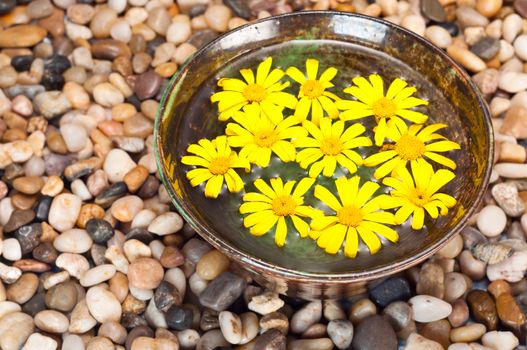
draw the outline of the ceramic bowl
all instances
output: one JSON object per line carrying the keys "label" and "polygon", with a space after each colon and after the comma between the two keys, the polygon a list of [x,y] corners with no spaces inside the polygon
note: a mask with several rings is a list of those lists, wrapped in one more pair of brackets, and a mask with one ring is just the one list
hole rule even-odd
{"label": "ceramic bowl", "polygon": [[[189,224],[208,242],[251,272],[260,284],[284,294],[309,299],[347,296],[362,292],[367,281],[396,273],[421,262],[438,250],[463,228],[483,197],[490,175],[493,158],[493,137],[488,108],[467,74],[440,49],[416,34],[383,20],[352,14],[336,12],[300,12],[268,18],[236,29],[221,36],[198,51],[180,70],[167,87],[160,105],[155,127],[155,150],[161,178],[175,206]],[[456,178],[446,189],[458,199],[458,204],[423,232],[416,232],[405,226],[398,227],[400,242],[383,247],[379,253],[371,255],[362,247],[356,259],[349,259],[340,254],[334,256],[326,254],[311,240],[288,235],[288,241],[283,250],[274,246],[271,233],[261,238],[251,236],[243,226],[238,209],[241,194],[232,196],[226,193],[217,200],[206,199],[201,191],[191,187],[185,175],[188,168],[179,163],[188,146],[202,138],[212,138],[223,133],[224,125],[217,121],[217,106],[210,103],[209,97],[217,88],[216,83],[220,77],[237,75],[240,68],[253,67],[268,56],[273,56],[273,64],[283,67],[294,65],[303,70],[306,57],[318,58],[322,66],[335,66],[339,71],[335,92],[350,84],[353,77],[378,73],[388,81],[399,76],[418,88],[418,97],[430,100],[426,109],[430,123],[445,123],[449,125],[445,135],[461,145],[461,151],[452,152],[452,159],[457,162]],[[247,177],[247,181],[274,175],[264,171],[256,171]],[[284,177],[295,178],[306,176],[292,170]]]}

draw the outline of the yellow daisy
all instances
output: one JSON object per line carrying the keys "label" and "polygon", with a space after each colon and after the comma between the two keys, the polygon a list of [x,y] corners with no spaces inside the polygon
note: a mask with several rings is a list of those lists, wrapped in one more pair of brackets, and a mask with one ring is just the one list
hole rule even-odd
{"label": "yellow daisy", "polygon": [[250,169],[250,164],[248,160],[240,157],[227,145],[227,136],[220,136],[212,141],[205,139],[198,141],[198,144],[191,144],[186,150],[193,155],[184,156],[181,160],[182,164],[196,166],[196,168],[188,171],[186,175],[193,187],[205,182],[205,197],[217,198],[225,181],[230,192],[240,192],[244,187],[244,183],[234,169],[241,168],[248,172]]}
{"label": "yellow daisy", "polygon": [[357,171],[357,165],[361,165],[363,161],[362,157],[352,149],[363,146],[371,146],[372,142],[367,136],[359,136],[365,132],[365,128],[360,124],[354,124],[345,129],[345,122],[340,120],[333,121],[328,118],[321,118],[319,127],[310,121],[306,120],[302,124],[312,137],[301,137],[293,141],[297,147],[306,148],[298,152],[296,160],[302,168],[307,169],[310,165],[309,174],[310,177],[317,177],[321,172],[324,176],[328,177],[332,176],[336,168],[337,163],[348,170],[352,174]]}
{"label": "yellow daisy", "polygon": [[261,109],[263,113],[273,121],[283,118],[282,111],[284,107],[294,109],[297,103],[297,99],[292,95],[281,91],[289,86],[289,82],[280,82],[285,73],[280,69],[276,68],[271,71],[272,61],[271,56],[259,64],[256,73],[256,79],[251,69],[241,69],[240,72],[245,81],[233,78],[223,78],[218,81],[218,86],[222,87],[224,91],[218,92],[211,96],[211,102],[218,102],[218,108],[220,113],[218,119],[222,121],[228,120],[234,113],[238,111],[244,106],[248,104],[254,105]]}
{"label": "yellow daisy", "polygon": [[381,151],[368,157],[364,161],[364,165],[370,167],[376,166],[383,163],[374,173],[375,178],[379,179],[398,168],[405,167],[408,161],[413,163],[420,159],[429,159],[452,169],[456,168],[455,162],[448,158],[437,153],[460,149],[460,145],[455,142],[448,140],[443,136],[435,132],[448,126],[444,124],[432,124],[423,128],[423,125],[412,125],[408,128],[405,123],[391,129],[388,134],[389,138],[394,141],[394,144],[386,144],[382,147]]}
{"label": "yellow daisy", "polygon": [[289,140],[293,138],[303,137],[307,136],[307,131],[301,126],[294,126],[300,122],[292,116],[280,121],[278,124],[274,124],[265,116],[261,114],[259,109],[253,105],[249,105],[244,108],[244,112],[238,111],[232,118],[237,123],[229,123],[226,128],[226,133],[228,136],[228,144],[232,147],[242,147],[239,153],[240,157],[246,158],[251,162],[256,164],[261,167],[268,167],[272,153],[276,154],[283,162],[295,161],[296,150],[294,145]]}
{"label": "yellow daisy", "polygon": [[419,230],[423,227],[425,210],[431,218],[435,219],[440,215],[442,216],[447,214],[449,208],[453,207],[456,203],[456,199],[451,196],[444,193],[438,193],[436,192],[456,177],[453,172],[445,169],[441,169],[435,172],[430,164],[421,159],[411,163],[412,176],[406,168],[402,168],[397,171],[397,177],[388,177],[382,180],[384,184],[393,188],[389,196],[384,194],[381,202],[383,209],[388,209],[399,208],[395,214],[395,224],[401,224],[407,220],[410,215],[412,215],[412,221],[411,225],[414,230]]}
{"label": "yellow daisy", "polygon": [[398,78],[392,81],[385,95],[384,92],[384,84],[382,78],[376,74],[369,75],[369,81],[363,77],[357,77],[352,80],[355,85],[344,89],[345,92],[358,99],[358,101],[346,100],[341,100],[336,102],[338,108],[345,111],[338,116],[343,120],[353,120],[374,115],[377,125],[374,130],[375,134],[375,144],[378,146],[382,145],[389,129],[393,128],[395,124],[405,124],[401,118],[406,119],[414,123],[421,124],[427,121],[427,115],[410,109],[422,105],[428,105],[427,101],[412,96],[416,91],[416,87],[408,87],[406,82]]}
{"label": "yellow daisy", "polygon": [[357,255],[359,243],[359,236],[373,255],[380,250],[382,244],[378,234],[392,242],[398,242],[398,233],[386,225],[394,225],[394,214],[380,210],[381,206],[381,196],[371,198],[380,186],[376,183],[367,181],[359,188],[360,179],[357,175],[349,179],[342,177],[337,179],[335,183],[340,201],[327,189],[320,185],[316,185],[314,195],[333,210],[336,214],[317,217],[312,220],[310,236],[317,241],[317,245],[330,254],[337,254],[345,239],[344,255],[351,258]]}
{"label": "yellow daisy", "polygon": [[298,95],[299,100],[294,115],[301,121],[306,119],[311,109],[311,119],[317,126],[320,120],[324,115],[325,110],[329,116],[334,119],[338,117],[339,113],[334,101],[339,99],[337,95],[325,90],[334,86],[331,81],[337,73],[337,69],[331,66],[323,72],[317,80],[319,62],[315,59],[306,59],[306,75],[295,67],[288,67],[286,74],[301,85]]}
{"label": "yellow daisy", "polygon": [[281,247],[285,244],[287,233],[286,217],[290,217],[294,227],[302,237],[306,237],[309,232],[309,225],[300,217],[308,217],[313,218],[322,215],[320,211],[304,205],[304,195],[312,186],[315,180],[310,178],[303,178],[296,185],[296,181],[289,181],[284,184],[281,178],[274,178],[270,180],[271,187],[263,179],[258,179],[253,183],[260,192],[251,192],[244,195],[243,198],[244,203],[240,206],[240,214],[250,214],[244,218],[244,227],[251,227],[250,233],[256,236],[260,236],[270,231],[276,224],[275,237],[275,243]]}

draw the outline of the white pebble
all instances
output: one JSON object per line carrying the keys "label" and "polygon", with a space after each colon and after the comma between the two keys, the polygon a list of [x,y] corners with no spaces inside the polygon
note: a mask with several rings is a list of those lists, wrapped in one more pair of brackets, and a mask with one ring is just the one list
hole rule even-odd
{"label": "white pebble", "polygon": [[181,296],[184,296],[186,292],[186,280],[185,275],[181,269],[179,268],[173,268],[168,270],[167,270],[164,277],[164,280],[174,285],[178,290]]}
{"label": "white pebble", "polygon": [[82,202],[80,198],[72,194],[62,193],[55,197],[52,202],[48,216],[48,221],[51,226],[60,232],[73,228],[80,212]]}
{"label": "white pebble", "polygon": [[20,244],[17,239],[13,238],[8,238],[3,241],[2,254],[2,256],[6,259],[11,261],[15,261],[21,259],[22,255],[21,247]]}
{"label": "white pebble", "polygon": [[70,253],[82,254],[90,250],[93,242],[87,231],[83,229],[78,229],[76,228],[67,230],[62,233],[54,240],[53,245],[59,252]]}
{"label": "white pebble", "polygon": [[148,227],[148,231],[161,236],[171,234],[177,232],[182,228],[184,223],[181,217],[177,213],[173,212],[168,212],[163,214],[162,214],[153,220]]}
{"label": "white pebble", "polygon": [[32,333],[27,340],[23,348],[25,350],[53,350],[57,349],[57,342],[53,339],[49,337],[41,335],[40,333]]}
{"label": "white pebble", "polygon": [[493,237],[497,236],[502,233],[505,228],[507,221],[507,217],[504,211],[499,207],[495,205],[488,205],[481,210],[478,214],[477,219],[477,227],[485,236],[489,237]]}
{"label": "white pebble", "polygon": [[132,221],[131,226],[133,228],[147,228],[154,219],[156,218],[157,214],[153,211],[149,209],[143,209],[136,215]]}
{"label": "white pebble", "polygon": [[518,72],[510,71],[500,73],[499,84],[499,88],[507,92],[516,93],[527,89],[527,74]]}
{"label": "white pebble", "polygon": [[167,29],[166,38],[167,42],[172,43],[177,45],[182,43],[186,41],[190,36],[192,32],[191,29],[190,22],[186,21],[180,21],[172,23]]}
{"label": "white pebble", "polygon": [[69,152],[77,152],[83,149],[86,145],[88,139],[88,135],[85,128],[79,124],[64,124],[60,126],[60,131]]}
{"label": "white pebble", "polygon": [[208,281],[201,278],[197,273],[194,273],[190,276],[189,281],[189,286],[192,292],[197,296],[198,296],[205,290],[208,285]]}
{"label": "white pebble", "polygon": [[408,302],[412,309],[413,315],[413,319],[418,322],[427,323],[437,321],[445,318],[449,316],[452,311],[452,306],[448,303],[438,298],[432,296],[426,295],[418,295],[411,298]]}
{"label": "white pebble", "polygon": [[445,48],[451,45],[452,41],[451,35],[447,30],[442,27],[435,25],[426,28],[425,37],[437,46],[441,48]]}
{"label": "white pebble", "polygon": [[130,26],[126,20],[122,19],[121,20],[117,20],[112,26],[110,30],[110,34],[112,38],[118,41],[120,41],[124,43],[128,43],[131,39],[132,35],[132,30]]}
{"label": "white pebble", "polygon": [[111,264],[104,264],[95,267],[85,272],[82,276],[79,282],[82,286],[87,287],[93,286],[108,280],[114,276],[116,272],[116,268]]}
{"label": "white pebble", "polygon": [[527,164],[509,163],[499,163],[494,166],[494,170],[496,170],[501,177],[509,178],[513,179],[520,178],[527,178]]}
{"label": "white pebble", "polygon": [[127,173],[137,165],[131,158],[128,153],[120,149],[114,148],[107,154],[104,163],[103,168],[107,175],[110,182],[115,183],[123,180],[124,176]]}
{"label": "white pebble", "polygon": [[92,199],[92,196],[89,190],[84,182],[80,179],[76,179],[71,183],[71,187],[72,193],[79,197],[81,200],[86,201]]}
{"label": "white pebble", "polygon": [[482,336],[482,344],[495,350],[511,350],[519,345],[519,341],[517,337],[513,333],[509,331],[491,331]]}
{"label": "white pebble", "polygon": [[527,251],[518,251],[508,258],[498,263],[489,265],[487,267],[487,276],[490,281],[494,281],[496,280],[503,279],[511,283],[518,282],[522,280],[527,270]]}
{"label": "white pebble", "polygon": [[221,331],[224,337],[229,343],[234,344],[239,344],[241,340],[242,336],[242,324],[241,320],[238,315],[228,311],[223,311],[219,313],[218,319]]}
{"label": "white pebble", "polygon": [[88,260],[83,256],[79,254],[63,253],[58,256],[55,262],[56,266],[68,272],[70,276],[80,279],[81,277],[90,267]]}
{"label": "white pebble", "polygon": [[106,289],[101,284],[90,288],[86,294],[86,302],[91,315],[100,323],[108,322],[112,321],[119,322],[122,311],[121,305],[113,293]]}
{"label": "white pebble", "polygon": [[516,37],[521,31],[523,26],[523,20],[518,14],[514,13],[506,17],[503,22],[503,26],[502,30],[503,34],[503,38],[510,43],[512,43]]}

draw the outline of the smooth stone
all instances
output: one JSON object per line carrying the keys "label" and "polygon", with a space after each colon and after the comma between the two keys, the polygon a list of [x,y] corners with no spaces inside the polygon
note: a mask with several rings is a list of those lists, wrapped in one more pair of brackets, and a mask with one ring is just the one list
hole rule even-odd
{"label": "smooth stone", "polygon": [[106,60],[113,60],[120,56],[123,56],[129,58],[131,57],[131,51],[129,47],[124,43],[118,41],[116,40],[107,39],[103,40],[100,40],[91,46],[91,51],[94,58]]}
{"label": "smooth stone", "polygon": [[444,285],[444,272],[440,265],[431,262],[427,262],[421,268],[416,286],[416,290],[417,294],[430,295],[440,299],[444,297],[445,286]]}
{"label": "smooth stone", "polygon": [[393,328],[397,333],[407,328],[411,325],[413,321],[412,316],[412,309],[408,303],[401,301],[397,301],[390,304],[384,308],[383,313],[387,318]]}
{"label": "smooth stone", "polygon": [[45,303],[48,308],[57,310],[67,312],[71,311],[77,302],[77,298],[78,292],[76,287],[74,283],[70,281],[66,282],[60,283],[50,288],[47,292],[45,296]]}
{"label": "smooth stone", "polygon": [[488,205],[479,212],[477,219],[477,226],[481,233],[488,237],[494,237],[502,233],[505,228],[507,220],[506,214],[500,207],[493,205]]}
{"label": "smooth stone", "polygon": [[[253,296],[248,304],[248,309],[256,312],[262,315],[266,315],[270,313],[274,312],[280,309],[284,304],[284,300],[280,299],[277,293],[270,292],[266,292],[259,295]],[[326,311],[326,306],[324,309],[324,314]]]}
{"label": "smooth stone", "polygon": [[512,93],[516,93],[527,89],[527,74],[518,72],[511,71],[507,71],[500,74],[499,84],[499,88],[507,92]]}
{"label": "smooth stone", "polygon": [[0,320],[0,348],[4,350],[19,350],[33,332],[34,326],[33,319],[27,314],[19,312],[13,312],[3,316]]}
{"label": "smooth stone", "polygon": [[131,195],[117,199],[111,206],[110,211],[113,217],[118,220],[122,222],[131,222],[136,215],[142,210],[144,205],[142,199],[137,196]]}
{"label": "smooth stone", "polygon": [[450,334],[450,338],[452,342],[456,343],[457,342],[464,342],[466,343],[476,341],[481,338],[486,331],[485,325],[477,323],[473,323],[468,325],[453,329]]}
{"label": "smooth stone", "polygon": [[32,222],[35,217],[35,211],[27,209],[29,210],[14,210],[9,217],[9,219],[4,226],[4,232],[8,233],[15,231],[19,228]]}
{"label": "smooth stone", "polygon": [[162,214],[154,219],[148,226],[148,231],[158,235],[162,236],[175,233],[182,229],[184,223],[180,215],[174,212],[168,212]]}
{"label": "smooth stone", "polygon": [[493,331],[487,333],[482,337],[482,341],[483,345],[488,347],[494,350],[510,350],[514,349],[519,345],[519,341],[517,337],[511,332],[507,331]]}
{"label": "smooth stone", "polygon": [[81,229],[69,229],[60,234],[53,242],[54,247],[60,252],[65,253],[72,253],[81,254],[85,253],[91,249],[93,242],[91,238],[85,230]]}
{"label": "smooth stone", "polygon": [[411,298],[408,302],[412,309],[413,315],[413,319],[418,322],[427,323],[439,320],[448,317],[452,310],[451,304],[445,302],[442,300],[432,296],[424,295],[418,295]]}
{"label": "smooth stone", "polygon": [[112,278],[116,274],[116,269],[114,265],[108,264],[104,264],[95,267],[89,270],[84,273],[79,281],[83,287],[88,287],[93,286],[108,280]]}
{"label": "smooth stone", "polygon": [[68,328],[68,332],[73,333],[81,334],[87,332],[97,325],[97,321],[92,317],[87,306],[86,299],[82,299],[73,309],[70,318],[70,323]]}
{"label": "smooth stone", "polygon": [[[527,177],[527,164],[507,163],[499,163],[494,166],[494,170],[502,177],[513,179],[518,179]],[[501,224],[501,217],[500,222]]]}
{"label": "smooth stone", "polygon": [[35,217],[37,221],[48,221],[49,210],[50,210],[53,197],[46,196],[42,196],[37,203],[37,204],[34,210],[35,214]]}
{"label": "smooth stone", "polygon": [[320,320],[322,316],[322,305],[321,301],[314,301],[307,304],[295,313],[291,319],[290,328],[292,333],[301,333],[305,332],[308,328]]}
{"label": "smooth stone", "polygon": [[21,308],[19,304],[15,302],[9,301],[1,301],[0,304],[0,319],[6,315],[10,313],[21,311]]}
{"label": "smooth stone", "polygon": [[494,38],[488,37],[484,37],[479,40],[471,47],[470,51],[475,54],[482,59],[486,61],[490,60],[497,55],[500,48],[499,40]]}
{"label": "smooth stone", "polygon": [[158,74],[153,71],[149,70],[139,75],[136,80],[134,88],[134,91],[137,97],[141,100],[145,100],[154,97],[159,91],[162,82],[162,78]]}
{"label": "smooth stone", "polygon": [[47,31],[44,29],[34,25],[24,24],[10,27],[6,29],[0,31],[0,48],[21,48],[34,46],[47,36]]}
{"label": "smooth stone", "polygon": [[34,98],[34,103],[37,110],[47,119],[52,119],[69,111],[72,107],[70,102],[67,98],[66,95],[59,91],[46,91],[37,94]]}
{"label": "smooth stone", "polygon": [[421,13],[427,18],[436,22],[445,22],[447,18],[446,12],[445,11],[441,4],[438,0],[422,0],[420,4]]}
{"label": "smooth stone", "polygon": [[[366,318],[359,323],[356,328],[355,334],[352,341],[352,348],[355,350],[376,350],[380,349],[387,350],[397,350],[397,336],[387,320],[381,316],[377,315],[373,315]],[[383,336],[377,336],[381,334]]]}
{"label": "smooth stone", "polygon": [[205,280],[213,280],[222,273],[228,270],[230,264],[230,260],[224,255],[220,252],[216,250],[211,250],[211,251],[203,255],[199,261],[196,267],[196,272],[199,276]]}
{"label": "smooth stone", "polygon": [[39,176],[26,176],[20,177],[15,179],[12,184],[15,189],[25,194],[32,195],[38,193],[44,184],[43,179]]}
{"label": "smooth stone", "polygon": [[154,289],[158,287],[162,280],[164,275],[164,271],[162,266],[157,260],[150,258],[139,258],[130,264],[128,270],[128,277],[131,285],[137,288],[144,289]]}
{"label": "smooth stone", "polygon": [[270,329],[259,336],[256,340],[254,344],[254,350],[286,350],[286,336],[276,329]]}
{"label": "smooth stone", "polygon": [[517,303],[513,296],[510,294],[500,294],[496,299],[496,307],[498,316],[502,323],[509,327],[514,328],[519,327],[525,323],[526,319],[526,315]]}
{"label": "smooth stone", "polygon": [[94,243],[99,244],[104,244],[110,239],[114,236],[115,232],[113,228],[109,222],[103,219],[95,218],[91,218],[93,219],[88,220],[86,224],[86,230],[92,239]]}
{"label": "smooth stone", "polygon": [[23,255],[30,253],[30,252],[40,244],[40,237],[43,235],[41,223],[32,224],[20,227],[15,233],[15,237],[20,244],[21,250]]}
{"label": "smooth stone", "polygon": [[113,293],[101,286],[94,286],[89,289],[86,294],[86,302],[91,315],[100,323],[115,321],[116,323],[120,321],[122,310],[121,305]]}
{"label": "smooth stone", "polygon": [[22,258],[22,252],[20,244],[15,238],[8,238],[3,241],[2,254],[3,257],[7,260],[12,261],[16,261]]}
{"label": "smooth stone", "polygon": [[329,336],[337,348],[342,349],[347,349],[351,344],[353,336],[353,325],[350,321],[344,320],[334,320],[329,322],[327,328],[327,332]]}
{"label": "smooth stone", "polygon": [[109,187],[101,192],[95,199],[95,204],[99,205],[103,208],[108,208],[114,202],[119,198],[123,197],[127,192],[127,188],[125,182],[120,181],[113,184]]}
{"label": "smooth stone", "polygon": [[456,9],[456,15],[458,20],[462,27],[476,27],[480,26],[484,27],[488,25],[489,21],[488,19],[473,8],[468,6],[461,6]]}
{"label": "smooth stone", "polygon": [[34,318],[35,325],[40,329],[46,332],[55,333],[63,333],[67,331],[69,326],[69,321],[67,317],[63,314],[57,311],[53,310],[45,310],[36,314]]}
{"label": "smooth stone", "polygon": [[114,183],[122,181],[125,175],[136,166],[136,164],[125,151],[118,149],[112,149],[106,156],[104,163],[103,168],[107,175],[110,182]]}
{"label": "smooth stone", "polygon": [[479,290],[472,290],[467,294],[466,301],[470,308],[471,314],[476,321],[482,323],[486,326],[488,330],[495,330],[497,326],[498,320],[497,312],[495,303],[491,297],[487,292]]}
{"label": "smooth stone", "polygon": [[483,71],[487,67],[485,62],[480,58],[469,50],[455,45],[450,45],[452,46],[447,47],[447,52],[449,56],[464,67],[469,71],[473,73],[477,73]]}
{"label": "smooth stone", "polygon": [[[58,345],[56,340],[55,340],[50,337],[44,336],[39,333],[32,333],[29,337],[24,345],[24,350],[56,350]],[[64,350],[68,348],[63,347]]]}
{"label": "smooth stone", "polygon": [[50,225],[57,230],[62,232],[67,230],[73,228],[81,209],[82,202],[80,198],[72,194],[62,193],[57,196],[53,199],[49,213],[49,221]]}
{"label": "smooth stone", "polygon": [[220,329],[224,337],[229,343],[234,344],[239,344],[242,339],[242,322],[239,316],[231,312],[227,311],[220,312],[218,317]]}
{"label": "smooth stone", "polygon": [[213,330],[207,332],[202,335],[196,346],[196,350],[220,349],[223,347],[229,347],[230,345],[224,338],[220,330],[219,329]]}
{"label": "smooth stone", "polygon": [[202,305],[217,311],[223,311],[233,304],[235,300],[239,298],[246,286],[246,281],[239,277],[229,272],[224,272],[209,283],[199,297],[199,300]]}
{"label": "smooth stone", "polygon": [[160,285],[156,289],[154,295],[154,300],[156,308],[160,310],[165,311],[173,305],[181,305],[183,299],[178,289],[172,284],[166,281],[162,281]]}
{"label": "smooth stone", "polygon": [[25,303],[30,300],[37,291],[39,284],[39,280],[37,275],[32,273],[23,273],[17,281],[7,287],[6,294],[7,300],[15,302],[21,305]]}
{"label": "smooth stone", "polygon": [[172,305],[167,311],[165,315],[166,323],[170,329],[174,329],[179,331],[190,328],[192,324],[194,316],[194,313],[192,309],[186,306]]}
{"label": "smooth stone", "polygon": [[518,251],[508,258],[498,263],[487,266],[487,276],[489,280],[494,281],[499,279],[503,279],[509,282],[517,282],[521,281],[524,276],[527,269],[527,251]]}
{"label": "smooth stone", "polygon": [[522,215],[525,211],[525,205],[519,196],[517,187],[514,183],[508,182],[503,182],[505,183],[500,183],[493,186],[491,192],[493,197],[496,201],[499,206],[503,209],[508,216],[514,217],[518,217]]}
{"label": "smooth stone", "polygon": [[440,350],[444,349],[442,345],[432,340],[426,338],[416,333],[412,333],[408,338],[405,346],[403,350],[420,350],[424,349],[429,350]]}
{"label": "smooth stone", "polygon": [[369,289],[369,294],[372,301],[376,304],[381,307],[385,307],[391,303],[395,301],[403,300],[407,300],[411,297],[411,293],[410,286],[407,280],[401,277],[391,277],[376,285]]}

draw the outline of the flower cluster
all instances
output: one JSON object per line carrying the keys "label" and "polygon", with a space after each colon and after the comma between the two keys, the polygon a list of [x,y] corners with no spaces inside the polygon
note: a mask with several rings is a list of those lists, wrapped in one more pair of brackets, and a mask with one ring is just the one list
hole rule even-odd
{"label": "flower cluster", "polygon": [[[252,167],[268,168],[273,157],[284,163],[296,162],[305,172],[305,178],[285,182],[280,176],[266,180],[260,178],[253,182],[254,191],[243,194],[239,211],[244,217],[243,223],[252,235],[260,236],[273,231],[276,245],[280,247],[287,243],[288,226],[303,238],[311,238],[330,255],[342,251],[346,257],[356,257],[361,241],[373,255],[380,250],[384,241],[397,242],[399,237],[395,227],[408,221],[416,232],[424,227],[426,216],[435,219],[446,214],[456,203],[454,197],[439,191],[454,178],[456,165],[447,153],[461,147],[438,132],[448,126],[441,124],[425,124],[429,118],[423,111],[429,102],[414,96],[416,89],[400,78],[394,79],[385,90],[383,78],[376,74],[353,78],[349,87],[343,90],[345,99],[330,91],[335,88],[332,80],[337,76],[338,70],[331,66],[320,73],[319,62],[311,58],[306,60],[304,73],[296,67],[274,68],[271,56],[259,64],[255,72],[249,68],[240,70],[241,78],[221,78],[217,84],[222,90],[211,95],[211,102],[217,102],[219,121],[226,122],[225,133],[212,140],[203,139],[188,147],[188,154],[181,158],[182,163],[191,166],[186,174],[192,186],[202,186],[206,197],[217,198],[225,187],[230,192],[245,191],[243,172],[250,172]],[[357,174],[360,168],[374,168],[372,178],[363,179]],[[329,187],[316,182],[322,178],[331,178]],[[313,199],[310,204],[304,197],[308,192]]]}

